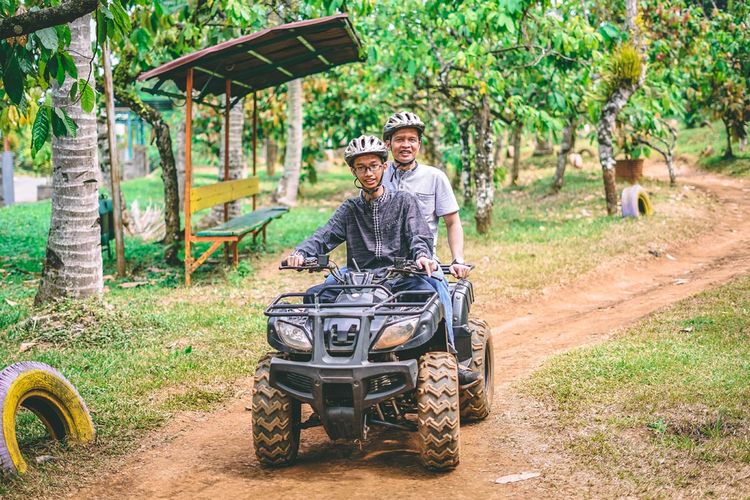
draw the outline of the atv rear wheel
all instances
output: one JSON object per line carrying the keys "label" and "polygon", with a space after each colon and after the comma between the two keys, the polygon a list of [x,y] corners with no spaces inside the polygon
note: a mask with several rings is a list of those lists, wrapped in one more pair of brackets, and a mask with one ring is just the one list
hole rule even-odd
{"label": "atv rear wheel", "polygon": [[491,410],[494,391],[494,384],[493,347],[491,333],[485,320],[472,319],[468,321],[471,333],[472,359],[468,369],[479,372],[481,376],[477,384],[469,387],[460,393],[460,413],[463,421],[473,421],[486,419]]}
{"label": "atv rear wheel", "polygon": [[418,432],[420,443],[420,454],[423,465],[431,470],[448,470],[456,467],[459,462],[459,443],[460,425],[457,370],[455,355],[443,352],[428,352],[420,358],[417,390]]}
{"label": "atv rear wheel", "polygon": [[256,369],[252,394],[252,428],[255,452],[258,459],[262,464],[280,466],[290,464],[296,457],[299,449],[300,427],[300,402],[294,399],[285,392],[272,387],[269,382],[270,367],[271,359],[281,354],[269,353],[260,360]]}

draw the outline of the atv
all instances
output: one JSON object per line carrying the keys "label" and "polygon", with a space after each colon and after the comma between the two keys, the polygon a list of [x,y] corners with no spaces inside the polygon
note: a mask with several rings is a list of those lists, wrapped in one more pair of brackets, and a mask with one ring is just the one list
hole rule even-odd
{"label": "atv", "polygon": [[[266,308],[268,342],[277,351],[264,356],[257,366],[252,394],[252,423],[255,453],[262,464],[277,466],[291,464],[298,454],[301,429],[322,426],[331,439],[349,439],[364,443],[372,427],[417,432],[422,464],[430,470],[447,470],[458,466],[460,421],[482,420],[490,413],[493,393],[493,362],[492,339],[486,322],[468,317],[473,298],[472,283],[464,279],[450,283],[454,314],[453,322],[457,355],[449,352],[443,307],[436,292],[414,291],[391,292],[386,285],[389,279],[403,275],[423,275],[414,262],[400,259],[391,267],[379,272],[351,271],[344,273],[325,255],[306,259],[301,267],[288,267],[283,262],[280,268],[314,272],[328,271],[333,280],[315,293],[283,293]],[[464,387],[458,385],[457,360],[466,367],[481,373],[478,380]],[[302,422],[301,404],[312,406],[312,414]],[[448,265],[442,269],[448,275]]]}

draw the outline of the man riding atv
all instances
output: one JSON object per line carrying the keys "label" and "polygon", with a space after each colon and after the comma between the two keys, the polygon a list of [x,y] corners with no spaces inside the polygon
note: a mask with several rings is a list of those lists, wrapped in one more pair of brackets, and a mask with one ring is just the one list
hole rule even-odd
{"label": "man riding atv", "polygon": [[[421,148],[425,125],[416,114],[409,112],[397,112],[390,116],[383,127],[383,140],[392,153],[393,160],[387,167],[383,177],[383,184],[392,191],[405,191],[416,195],[423,215],[433,238],[433,256],[437,260],[438,220],[443,217],[447,231],[448,245],[453,258],[448,270],[457,278],[468,278],[471,268],[465,264],[463,251],[464,245],[464,236],[459,213],[459,207],[448,178],[444,172],[431,166],[417,163],[417,156]],[[438,293],[441,301],[444,305],[446,317],[452,317],[453,313],[447,281],[440,272],[430,282]],[[462,385],[470,383],[477,379],[478,373],[460,369],[460,381]],[[450,320],[446,325],[451,348],[455,348],[454,332]]]}

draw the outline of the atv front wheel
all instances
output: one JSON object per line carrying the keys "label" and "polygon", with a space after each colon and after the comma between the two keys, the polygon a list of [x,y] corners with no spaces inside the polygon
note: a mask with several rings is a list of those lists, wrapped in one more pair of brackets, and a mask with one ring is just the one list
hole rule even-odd
{"label": "atv front wheel", "polygon": [[420,454],[423,465],[431,470],[448,470],[456,467],[459,462],[459,443],[460,425],[457,369],[455,357],[451,353],[439,352],[428,352],[420,358],[417,390],[418,432],[420,443]]}
{"label": "atv front wheel", "polygon": [[270,367],[271,359],[279,354],[270,353],[260,360],[256,369],[252,394],[252,428],[255,452],[258,459],[262,464],[280,466],[290,464],[296,457],[299,449],[300,427],[300,402],[294,399],[285,392],[272,387],[269,382]]}
{"label": "atv front wheel", "polygon": [[469,328],[471,332],[472,359],[468,368],[473,371],[479,372],[481,376],[478,384],[467,388],[460,393],[460,409],[462,421],[473,421],[485,419],[490,414],[494,391],[494,376],[492,335],[486,322],[482,320],[470,319]]}

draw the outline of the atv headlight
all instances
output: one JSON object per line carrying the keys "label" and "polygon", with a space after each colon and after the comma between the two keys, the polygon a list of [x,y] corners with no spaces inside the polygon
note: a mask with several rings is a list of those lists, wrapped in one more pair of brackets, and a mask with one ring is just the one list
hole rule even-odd
{"label": "atv headlight", "polygon": [[276,324],[276,329],[282,342],[294,349],[301,351],[310,351],[312,348],[311,342],[305,331],[299,326],[279,320]]}
{"label": "atv headlight", "polygon": [[413,336],[419,319],[415,317],[395,323],[385,328],[377,341],[373,347],[375,349],[386,349],[398,346],[409,340]]}

